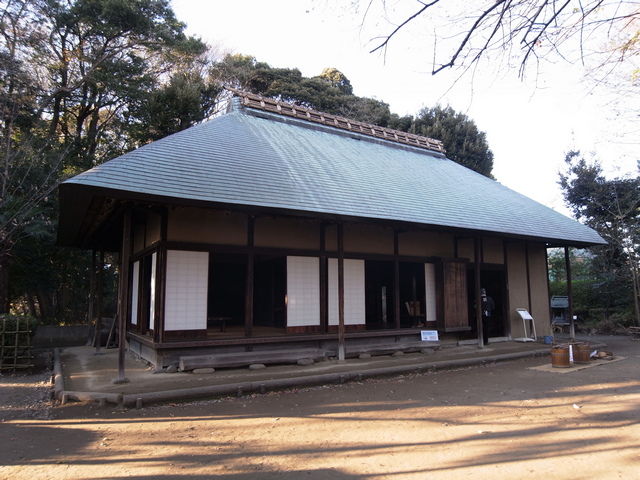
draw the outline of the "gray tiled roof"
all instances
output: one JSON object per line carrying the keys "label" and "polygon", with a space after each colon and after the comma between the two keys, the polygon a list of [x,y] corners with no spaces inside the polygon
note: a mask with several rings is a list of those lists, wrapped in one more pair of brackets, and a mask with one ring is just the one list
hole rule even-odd
{"label": "gray tiled roof", "polygon": [[[501,236],[528,238],[563,245],[584,245],[605,243],[595,231],[508,188],[447,159],[441,153],[393,143],[272,113],[245,108],[237,100],[230,112],[200,125],[142,147],[70,179],[61,186],[61,190],[92,186],[125,197],[188,201],[200,204],[234,206],[340,218],[371,219],[494,233]],[[65,216],[65,205],[63,201],[61,215]]]}

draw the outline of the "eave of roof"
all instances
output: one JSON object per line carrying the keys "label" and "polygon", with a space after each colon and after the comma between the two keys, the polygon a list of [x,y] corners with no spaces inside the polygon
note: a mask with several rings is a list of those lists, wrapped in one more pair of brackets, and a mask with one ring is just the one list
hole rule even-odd
{"label": "eave of roof", "polygon": [[147,199],[151,201],[274,212],[314,217],[386,222],[534,240],[559,245],[587,246],[606,243],[595,231],[458,164],[447,159],[436,149],[420,148],[374,135],[362,133],[263,109],[243,107],[241,99],[235,99],[232,109],[227,114],[140,148],[72,178],[61,185],[61,218],[59,239],[62,244],[77,244],[80,217],[84,223],[92,221],[74,199],[74,194],[86,195],[88,201],[93,192],[125,199]]}

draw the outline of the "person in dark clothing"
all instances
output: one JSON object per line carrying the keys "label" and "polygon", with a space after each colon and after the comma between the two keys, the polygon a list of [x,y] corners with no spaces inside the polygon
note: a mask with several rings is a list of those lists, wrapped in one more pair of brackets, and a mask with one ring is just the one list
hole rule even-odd
{"label": "person in dark clothing", "polygon": [[489,332],[491,321],[491,317],[494,310],[495,306],[494,302],[492,298],[486,294],[486,291],[483,287],[481,290],[481,298],[482,320],[483,340],[485,345],[489,345]]}

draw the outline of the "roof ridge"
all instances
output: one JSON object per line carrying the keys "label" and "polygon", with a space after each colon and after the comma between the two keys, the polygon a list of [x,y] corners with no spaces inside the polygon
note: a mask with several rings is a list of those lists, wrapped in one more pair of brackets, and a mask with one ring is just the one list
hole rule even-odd
{"label": "roof ridge", "polygon": [[382,139],[444,153],[445,149],[442,142],[431,138],[375,125],[302,107],[278,100],[231,88],[224,87],[238,97],[239,97],[243,106],[309,121]]}

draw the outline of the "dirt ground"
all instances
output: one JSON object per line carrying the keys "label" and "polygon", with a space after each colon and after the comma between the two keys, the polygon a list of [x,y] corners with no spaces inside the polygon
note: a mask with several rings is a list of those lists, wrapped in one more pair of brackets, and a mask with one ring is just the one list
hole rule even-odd
{"label": "dirt ground", "polygon": [[74,403],[53,406],[49,401],[49,374],[0,377],[0,479],[214,479],[465,479],[637,479],[640,465],[640,343],[627,337],[599,337],[620,361],[604,361],[583,370],[553,369],[547,372],[531,368],[551,363],[547,356],[461,369],[419,374],[231,398],[121,410],[116,407]]}

